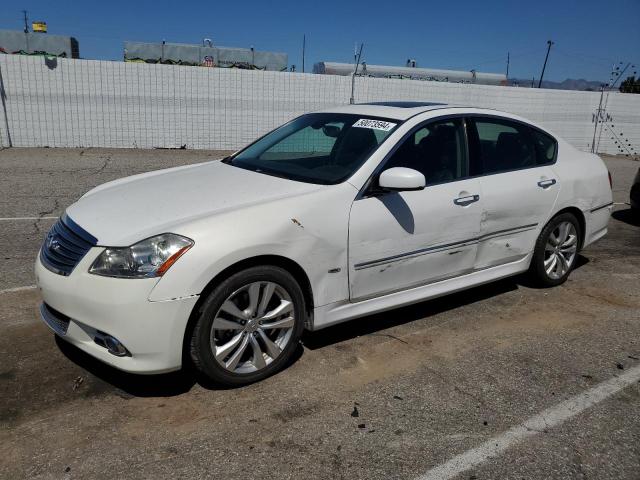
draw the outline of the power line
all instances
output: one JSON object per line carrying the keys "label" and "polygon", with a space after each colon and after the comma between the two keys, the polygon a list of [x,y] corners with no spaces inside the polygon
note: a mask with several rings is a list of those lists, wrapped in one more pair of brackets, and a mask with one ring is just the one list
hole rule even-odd
{"label": "power line", "polygon": [[[504,61],[504,55],[499,57],[495,57],[491,59],[478,62],[474,62],[473,64],[468,64],[463,67],[453,67],[456,68],[467,69],[471,69],[481,65],[490,64],[502,64]],[[526,56],[532,57],[534,53],[535,54],[540,53],[540,48],[529,50],[523,52],[515,53],[509,53],[510,59],[519,58]]]}
{"label": "power line", "polygon": [[602,66],[605,65],[608,67],[613,63],[613,60],[606,60],[604,59],[600,60],[596,60],[588,59],[586,55],[570,53],[556,47],[555,51],[561,55],[574,60],[582,63]]}

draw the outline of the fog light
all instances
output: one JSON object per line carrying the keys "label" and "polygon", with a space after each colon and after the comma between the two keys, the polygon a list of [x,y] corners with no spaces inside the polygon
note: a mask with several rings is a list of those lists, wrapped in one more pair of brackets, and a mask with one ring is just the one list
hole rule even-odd
{"label": "fog light", "polygon": [[125,356],[129,354],[128,350],[115,338],[110,336],[105,336],[105,343],[108,351],[112,354],[116,356]]}
{"label": "fog light", "polygon": [[108,352],[115,356],[121,357],[126,356],[130,356],[130,353],[122,343],[114,337],[103,332],[98,331],[94,339],[95,343],[107,349]]}

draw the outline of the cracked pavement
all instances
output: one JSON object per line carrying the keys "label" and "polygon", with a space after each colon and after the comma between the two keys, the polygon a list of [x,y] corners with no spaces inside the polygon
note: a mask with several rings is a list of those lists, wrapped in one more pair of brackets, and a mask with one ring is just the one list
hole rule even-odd
{"label": "cracked pavement", "polygon": [[0,150],[0,218],[17,217],[34,217],[19,223],[5,222],[0,223],[0,260],[2,268],[0,279],[0,289],[33,284],[32,263],[43,239],[54,220],[39,217],[59,216],[66,207],[90,189],[103,183],[126,176],[153,170],[191,163],[196,163],[223,157],[232,152],[220,152],[185,150],[141,150],[88,148],[82,149],[17,148]]}
{"label": "cracked pavement", "polygon": [[[627,206],[618,205],[607,237],[584,251],[568,283],[554,289],[534,289],[520,276],[409,307],[359,319],[304,336],[298,357],[289,368],[266,381],[241,389],[222,389],[198,381],[187,372],[147,377],[122,374],[95,361],[54,337],[37,318],[38,292],[32,289],[0,294],[0,478],[98,478],[104,473],[125,478],[331,478],[366,479],[412,478],[566,400],[640,363],[640,220],[630,215]],[[460,475],[459,479],[637,479],[640,471],[640,384],[632,385],[559,426],[547,428],[486,463]],[[0,151],[0,217],[59,215],[64,207],[94,185],[129,174],[223,156],[214,152],[17,149]],[[32,284],[32,263],[49,220],[0,223],[0,290]],[[629,184],[640,164],[623,158],[606,158],[614,179],[614,201],[628,202]]]}

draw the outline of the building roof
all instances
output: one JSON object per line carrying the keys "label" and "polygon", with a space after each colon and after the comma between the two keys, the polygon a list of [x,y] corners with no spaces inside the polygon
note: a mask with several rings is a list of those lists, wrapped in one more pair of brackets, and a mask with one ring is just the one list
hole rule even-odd
{"label": "building roof", "polygon": [[374,105],[395,107],[402,108],[408,108],[425,107],[438,106],[447,105],[443,103],[429,102],[407,101],[381,101],[379,102],[369,102],[358,104],[361,105]]}
{"label": "building roof", "polygon": [[430,102],[394,101],[385,101],[383,102],[376,102],[337,106],[321,110],[324,112],[343,113],[352,113],[371,116],[394,119],[403,121],[416,115],[427,111],[452,107],[454,106],[441,103]]}

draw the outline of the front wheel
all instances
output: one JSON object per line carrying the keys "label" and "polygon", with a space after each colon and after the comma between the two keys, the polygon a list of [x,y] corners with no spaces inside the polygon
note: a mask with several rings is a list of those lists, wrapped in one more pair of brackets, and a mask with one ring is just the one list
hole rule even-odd
{"label": "front wheel", "polygon": [[230,276],[211,292],[201,307],[190,341],[190,351],[192,360],[197,369],[214,381],[231,386],[245,385],[265,378],[281,369],[291,358],[298,346],[303,329],[306,309],[302,290],[293,277],[284,269],[273,266],[261,266],[247,269]]}
{"label": "front wheel", "polygon": [[537,240],[530,268],[530,273],[534,280],[542,286],[555,286],[564,283],[575,265],[579,246],[581,241],[581,231],[580,226],[575,216],[569,213],[565,213],[555,217],[545,226]]}

